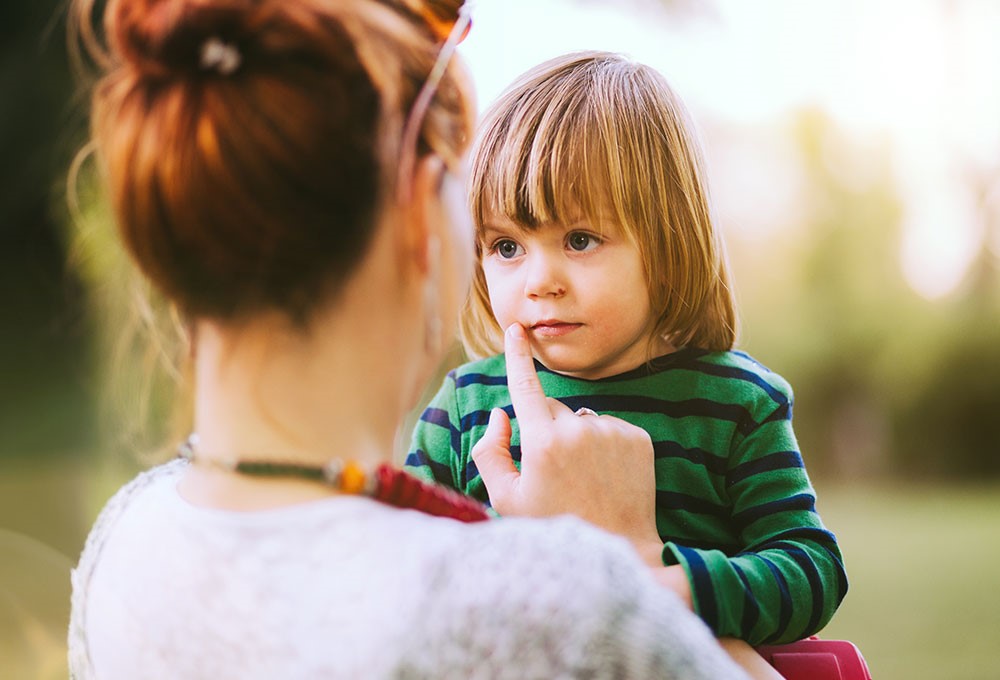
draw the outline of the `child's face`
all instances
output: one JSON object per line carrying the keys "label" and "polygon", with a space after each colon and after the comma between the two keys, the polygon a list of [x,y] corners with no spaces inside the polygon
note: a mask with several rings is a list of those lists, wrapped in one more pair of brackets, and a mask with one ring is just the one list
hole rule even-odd
{"label": "child's face", "polygon": [[[634,369],[646,361],[652,323],[650,303],[639,249],[617,227],[603,227],[599,231],[583,221],[568,226],[549,224],[529,232],[503,217],[487,220],[481,235],[483,268],[493,312],[502,329],[517,321],[526,328],[536,357],[549,369],[568,375],[588,379],[598,379]],[[670,351],[664,342],[653,346],[656,352]]]}

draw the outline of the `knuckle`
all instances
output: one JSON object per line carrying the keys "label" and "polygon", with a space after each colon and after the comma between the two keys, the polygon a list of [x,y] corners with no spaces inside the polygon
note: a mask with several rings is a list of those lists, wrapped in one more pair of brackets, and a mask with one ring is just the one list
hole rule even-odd
{"label": "knuckle", "polygon": [[478,458],[483,457],[485,448],[486,448],[485,439],[481,439],[475,444],[474,444],[470,452],[470,456],[475,460]]}
{"label": "knuckle", "polygon": [[520,393],[534,393],[541,392],[541,388],[540,384],[535,376],[528,374],[523,374],[512,376],[508,375],[509,385],[509,389],[513,389]]}
{"label": "knuckle", "polygon": [[534,441],[531,443],[531,447],[535,454],[542,459],[546,459],[550,456],[555,445],[558,440],[554,437],[552,432],[548,431],[544,431],[539,433],[534,437]]}
{"label": "knuckle", "polygon": [[470,452],[470,456],[473,462],[481,473],[485,470],[488,475],[491,472],[500,453],[496,447],[480,443],[473,447]]}
{"label": "knuckle", "polygon": [[493,509],[498,513],[502,515],[509,513],[509,506],[504,496],[499,496],[494,499],[491,499]]}

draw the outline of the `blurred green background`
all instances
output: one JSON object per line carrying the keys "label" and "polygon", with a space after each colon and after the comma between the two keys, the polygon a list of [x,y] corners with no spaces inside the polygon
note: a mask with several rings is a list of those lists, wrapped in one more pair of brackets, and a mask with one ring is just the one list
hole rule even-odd
{"label": "blurred green background", "polygon": [[[671,41],[662,68],[688,100],[704,136],[721,226],[726,232],[743,314],[742,347],[789,379],[796,391],[796,421],[804,455],[819,492],[819,510],[842,541],[852,586],[846,602],[824,636],[851,639],[861,647],[876,678],[996,678],[1000,671],[1000,438],[1000,80],[990,51],[977,51],[967,25],[1000,26],[993,3],[957,2],[872,3],[883,12],[872,18],[864,3],[831,3],[817,20],[800,14],[808,3],[755,2],[753,13],[732,2],[485,2],[476,15],[477,27],[463,49],[484,101],[531,62],[568,49],[550,34],[553,21],[579,16],[575,48],[590,47],[588,16],[607,33],[653,14]],[[163,438],[170,392],[146,389],[164,380],[147,378],[148,356],[138,336],[128,333],[132,292],[99,214],[81,225],[68,217],[65,174],[86,133],[85,105],[69,72],[60,1],[7,2],[0,12],[0,279],[3,297],[0,321],[0,678],[65,678],[65,633],[69,591],[68,575],[98,510],[115,488],[144,464],[139,454]],[[752,65],[759,40],[761,81],[757,97],[771,101],[763,76],[848,83],[858,103],[846,96],[789,97],[779,106],[755,106],[741,83],[725,80],[728,68],[745,80],[752,66],[706,60],[705,53],[728,55],[714,41],[726,40]],[[856,115],[902,81],[922,94],[893,108],[882,127]],[[905,56],[907,31],[924,50],[962,51],[938,72]],[[805,69],[814,46],[834,54]],[[825,42],[808,37],[825,21],[833,37]],[[837,35],[837,20],[872,28]],[[538,57],[511,37],[548,50]],[[941,91],[938,84],[962,82],[964,90]],[[636,33],[625,38],[640,52],[643,38]]]}

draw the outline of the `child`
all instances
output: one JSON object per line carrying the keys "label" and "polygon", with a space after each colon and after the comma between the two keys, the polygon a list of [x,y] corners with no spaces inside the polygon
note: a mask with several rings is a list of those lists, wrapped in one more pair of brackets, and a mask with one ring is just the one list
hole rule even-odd
{"label": "child", "polygon": [[[485,431],[491,408],[500,406],[513,418],[502,354],[502,330],[515,322],[527,329],[544,393],[570,406],[613,415],[646,429],[654,443],[657,494],[656,519],[664,565],[682,565],[695,609],[719,636],[735,636],[753,644],[789,642],[815,633],[827,623],[848,590],[839,547],[814,510],[815,497],[792,430],[792,392],[785,380],[734,349],[736,318],[722,244],[711,220],[699,151],[683,106],[658,72],[613,54],[593,52],[563,56],[540,65],[517,80],[487,114],[474,151],[471,186],[479,260],[468,309],[462,323],[462,339],[470,356],[489,356],[452,371],[418,423],[407,465],[418,474],[489,501],[469,452]],[[519,461],[518,430],[514,420],[510,452]]]}

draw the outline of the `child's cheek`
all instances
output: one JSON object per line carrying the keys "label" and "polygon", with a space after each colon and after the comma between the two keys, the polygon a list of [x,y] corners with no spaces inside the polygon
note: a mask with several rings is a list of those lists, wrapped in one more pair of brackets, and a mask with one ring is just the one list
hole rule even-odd
{"label": "child's cheek", "polygon": [[505,329],[512,323],[517,320],[514,315],[508,288],[503,285],[503,280],[499,281],[491,277],[487,277],[487,286],[489,294],[491,307],[495,318],[499,326]]}

